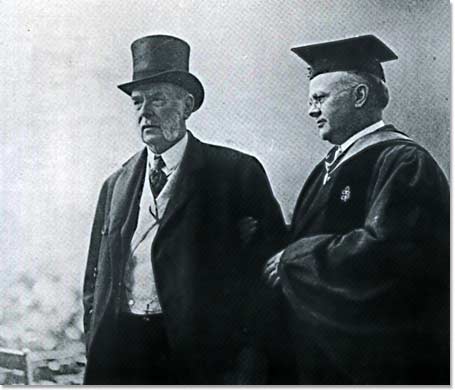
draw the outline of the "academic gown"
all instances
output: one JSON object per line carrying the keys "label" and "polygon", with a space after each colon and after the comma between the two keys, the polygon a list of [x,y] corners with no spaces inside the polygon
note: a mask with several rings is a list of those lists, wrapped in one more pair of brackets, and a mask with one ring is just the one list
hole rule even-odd
{"label": "academic gown", "polygon": [[386,126],[376,132],[359,140],[348,152],[341,164],[334,170],[329,181],[323,186],[325,171],[324,160],[317,165],[305,184],[296,205],[292,224],[291,243],[281,257],[279,271],[299,366],[300,384],[449,384],[449,346],[450,202],[448,182],[441,169],[426,150],[408,138],[402,136],[391,126]]}

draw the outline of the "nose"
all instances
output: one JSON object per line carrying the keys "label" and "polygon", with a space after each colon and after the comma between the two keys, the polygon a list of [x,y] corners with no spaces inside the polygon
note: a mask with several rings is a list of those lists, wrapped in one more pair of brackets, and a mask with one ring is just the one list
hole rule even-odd
{"label": "nose", "polygon": [[308,115],[313,118],[317,118],[321,114],[320,107],[317,106],[317,105],[311,104],[308,110]]}
{"label": "nose", "polygon": [[146,99],[145,98],[138,112],[139,118],[142,119],[140,118],[150,119],[156,115],[153,108],[152,104]]}

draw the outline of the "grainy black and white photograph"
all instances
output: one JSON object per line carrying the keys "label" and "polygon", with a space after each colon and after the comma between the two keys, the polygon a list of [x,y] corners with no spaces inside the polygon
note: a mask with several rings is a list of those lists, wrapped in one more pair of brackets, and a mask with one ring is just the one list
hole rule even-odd
{"label": "grainy black and white photograph", "polygon": [[0,366],[0,384],[45,385],[450,385],[450,189],[451,3],[439,0],[219,0],[114,1],[96,0],[0,0],[0,63],[1,157]]}

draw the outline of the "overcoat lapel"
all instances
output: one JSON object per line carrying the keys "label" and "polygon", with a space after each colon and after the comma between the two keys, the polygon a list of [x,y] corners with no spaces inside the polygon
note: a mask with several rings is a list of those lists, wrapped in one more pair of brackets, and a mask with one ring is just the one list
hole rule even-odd
{"label": "overcoat lapel", "polygon": [[[115,184],[112,197],[109,228],[109,238],[111,259],[121,258],[129,243],[136,225],[140,199],[142,192],[147,156],[146,148],[133,157],[125,164],[121,173]],[[188,143],[181,164],[176,182],[158,230],[157,235],[154,241],[158,241],[158,236],[190,198],[196,187],[195,174],[203,165],[202,146],[198,140],[188,131]],[[117,260],[113,267],[121,266]]]}
{"label": "overcoat lapel", "polygon": [[201,143],[188,131],[188,143],[178,171],[178,176],[169,201],[159,227],[155,241],[158,241],[158,236],[161,232],[172,220],[183,207],[191,197],[196,188],[195,174],[203,167],[203,156]]}
{"label": "overcoat lapel", "polygon": [[[120,258],[124,258],[123,254],[134,230],[137,219],[140,198],[142,193],[143,182],[144,178],[147,153],[145,147],[144,150],[136,155],[125,164],[121,173],[115,184],[112,197],[109,231],[109,238],[111,259]],[[119,265],[117,260],[113,266]]]}
{"label": "overcoat lapel", "polygon": [[[123,265],[118,259],[125,258],[124,254],[127,249],[136,225],[139,208],[139,203],[141,198],[147,158],[147,153],[145,149],[133,157],[125,164],[114,186],[111,205],[109,228],[109,240],[110,256],[113,261],[113,272],[117,274]],[[158,241],[158,237],[163,229],[169,224],[190,198],[196,187],[195,174],[203,165],[202,146],[198,140],[188,131],[188,143],[180,167],[174,189],[167,206],[154,241]]]}

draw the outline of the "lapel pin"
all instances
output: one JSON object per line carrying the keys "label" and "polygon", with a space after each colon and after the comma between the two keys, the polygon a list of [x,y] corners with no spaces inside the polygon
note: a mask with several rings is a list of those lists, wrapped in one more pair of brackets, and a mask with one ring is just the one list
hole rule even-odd
{"label": "lapel pin", "polygon": [[346,202],[350,199],[351,195],[351,191],[350,186],[346,186],[341,192],[341,196],[340,197],[341,201]]}

